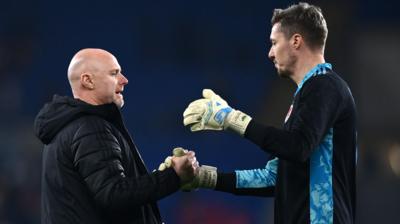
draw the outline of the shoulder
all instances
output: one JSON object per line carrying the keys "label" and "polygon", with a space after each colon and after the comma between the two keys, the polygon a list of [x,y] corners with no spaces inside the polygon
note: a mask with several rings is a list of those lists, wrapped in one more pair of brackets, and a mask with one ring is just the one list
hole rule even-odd
{"label": "shoulder", "polygon": [[313,87],[313,88],[330,86],[335,84],[337,81],[337,75],[333,73],[328,73],[326,74],[316,75],[312,77],[304,83],[304,88],[308,88]]}
{"label": "shoulder", "polygon": [[314,76],[304,83],[303,90],[302,88],[301,95],[303,97],[307,96],[310,94],[315,94],[319,97],[327,96],[330,97],[336,96],[340,96],[342,91],[343,87],[347,86],[345,83],[336,73],[332,72],[327,72],[329,73]]}
{"label": "shoulder", "polygon": [[66,131],[72,133],[73,135],[73,139],[76,140],[82,137],[88,136],[96,134],[106,134],[106,135],[110,134],[114,135],[115,133],[115,129],[111,123],[100,117],[95,115],[85,115],[71,122],[69,126]]}

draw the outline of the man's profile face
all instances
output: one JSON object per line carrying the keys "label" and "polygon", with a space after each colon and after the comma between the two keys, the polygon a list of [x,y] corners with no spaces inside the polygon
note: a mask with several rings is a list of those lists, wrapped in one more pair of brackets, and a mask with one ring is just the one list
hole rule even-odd
{"label": "man's profile face", "polygon": [[270,37],[271,43],[271,47],[268,56],[274,64],[278,74],[282,77],[289,78],[292,74],[294,65],[296,61],[296,58],[292,49],[290,45],[290,41],[280,29],[280,23],[276,23],[272,26]]}
{"label": "man's profile face", "polygon": [[124,101],[122,93],[124,86],[129,82],[126,78],[121,72],[121,68],[117,60],[113,55],[107,55],[100,58],[99,59],[96,64],[97,69],[94,73],[93,81],[95,86],[94,94],[98,101],[102,104],[114,103],[120,108],[122,108]]}

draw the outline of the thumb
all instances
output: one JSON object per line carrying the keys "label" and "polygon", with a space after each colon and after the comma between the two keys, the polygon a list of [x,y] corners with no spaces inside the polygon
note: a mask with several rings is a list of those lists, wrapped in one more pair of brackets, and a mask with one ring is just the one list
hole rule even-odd
{"label": "thumb", "polygon": [[214,90],[208,89],[203,89],[203,90],[202,94],[204,98],[209,99],[210,99],[214,96],[217,95],[212,91]]}
{"label": "thumb", "polygon": [[185,153],[183,148],[181,147],[177,147],[173,149],[173,154],[174,156],[179,157],[183,156],[187,153]]}

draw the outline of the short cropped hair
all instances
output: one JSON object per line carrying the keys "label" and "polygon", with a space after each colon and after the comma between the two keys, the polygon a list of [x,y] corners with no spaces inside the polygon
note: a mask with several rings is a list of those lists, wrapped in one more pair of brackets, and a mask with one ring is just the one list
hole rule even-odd
{"label": "short cropped hair", "polygon": [[296,33],[302,35],[307,45],[313,50],[318,49],[324,49],[328,33],[327,24],[319,7],[305,3],[301,2],[298,4],[292,5],[285,9],[275,9],[271,21],[272,26],[277,23],[280,23],[280,31],[284,33],[285,37],[289,39],[291,37]]}

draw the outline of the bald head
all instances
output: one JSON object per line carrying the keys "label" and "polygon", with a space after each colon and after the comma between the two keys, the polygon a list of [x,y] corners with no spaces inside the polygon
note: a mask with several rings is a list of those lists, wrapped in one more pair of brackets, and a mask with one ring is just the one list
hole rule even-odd
{"label": "bald head", "polygon": [[100,49],[94,49],[88,48],[81,50],[74,55],[68,67],[68,78],[74,97],[95,105],[113,102],[122,105],[123,103],[121,92],[123,91],[123,88],[129,81],[122,75],[120,66],[116,58],[110,52]]}
{"label": "bald head", "polygon": [[68,70],[68,79],[73,90],[76,89],[82,74],[86,73],[93,74],[99,70],[101,65],[104,60],[109,60],[110,58],[115,59],[115,57],[109,52],[102,49],[86,48],[88,49],[83,49],[77,52],[73,57],[69,65]]}

